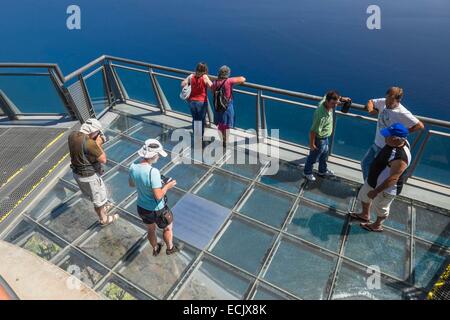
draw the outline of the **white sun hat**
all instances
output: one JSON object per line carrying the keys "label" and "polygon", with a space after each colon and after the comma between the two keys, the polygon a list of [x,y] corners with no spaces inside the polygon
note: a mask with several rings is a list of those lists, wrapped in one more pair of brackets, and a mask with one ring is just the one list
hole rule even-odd
{"label": "white sun hat", "polygon": [[102,132],[103,128],[101,123],[96,119],[94,118],[90,118],[83,123],[80,129],[80,132],[87,134],[90,134],[98,131]]}
{"label": "white sun hat", "polygon": [[154,139],[150,139],[146,140],[142,148],[138,151],[138,155],[142,157],[147,159],[152,158],[158,154],[162,156],[162,157],[166,157],[167,153],[163,150],[163,148],[161,144],[158,140]]}

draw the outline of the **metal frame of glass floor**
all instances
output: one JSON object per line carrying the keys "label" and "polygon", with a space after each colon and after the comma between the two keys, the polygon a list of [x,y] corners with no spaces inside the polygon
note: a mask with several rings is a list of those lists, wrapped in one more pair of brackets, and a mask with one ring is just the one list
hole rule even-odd
{"label": "metal frame of glass floor", "polygon": [[[121,217],[116,224],[104,228],[100,227],[90,204],[81,197],[69,170],[48,187],[26,211],[22,220],[4,233],[4,239],[31,251],[72,273],[106,297],[113,299],[407,299],[424,298],[442,269],[450,251],[450,240],[447,233],[450,217],[410,199],[400,198],[395,201],[391,215],[384,233],[369,233],[347,218],[346,212],[356,206],[355,197],[359,184],[341,178],[320,179],[315,183],[304,183],[299,167],[281,160],[280,172],[274,176],[264,176],[264,165],[230,165],[225,162],[229,154],[213,165],[202,163],[184,165],[175,157],[173,161],[165,159],[157,163],[162,172],[177,179],[178,186],[169,192],[170,205],[174,206],[185,193],[192,193],[231,209],[232,213],[216,236],[203,251],[186,244],[181,253],[173,256],[152,257],[143,225],[135,210],[136,192],[127,186],[127,168],[136,158],[136,151],[149,135],[159,138],[170,155],[174,143],[167,138],[173,128],[147,119],[118,112],[119,116],[106,130],[110,139],[105,147],[109,158],[104,177],[117,211]],[[380,288],[369,289],[367,279],[377,267],[381,273]],[[191,157],[190,149],[186,149],[180,157]]]}

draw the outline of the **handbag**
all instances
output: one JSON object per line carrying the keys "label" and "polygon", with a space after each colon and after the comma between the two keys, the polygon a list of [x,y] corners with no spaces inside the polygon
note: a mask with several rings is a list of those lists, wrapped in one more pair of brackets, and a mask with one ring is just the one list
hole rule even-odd
{"label": "handbag", "polygon": [[180,98],[185,101],[190,97],[192,89],[191,84],[191,79],[192,75],[191,74],[188,78],[188,84],[182,88],[180,95]]}
{"label": "handbag", "polygon": [[[162,209],[155,211],[155,222],[160,229],[164,229],[165,228],[173,222],[173,215],[167,204],[168,200],[166,194],[164,197],[164,206]],[[150,182],[151,180],[151,173],[153,169],[153,166],[150,170],[149,174]]]}

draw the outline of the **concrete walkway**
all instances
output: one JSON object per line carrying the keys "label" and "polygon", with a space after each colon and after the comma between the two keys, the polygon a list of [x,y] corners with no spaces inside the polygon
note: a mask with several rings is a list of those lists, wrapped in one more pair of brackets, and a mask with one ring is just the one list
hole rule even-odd
{"label": "concrete walkway", "polygon": [[58,267],[35,255],[26,250],[6,242],[0,241],[0,255],[1,259],[0,268],[0,274],[16,294],[22,300],[94,300],[103,299],[96,292],[77,279]]}

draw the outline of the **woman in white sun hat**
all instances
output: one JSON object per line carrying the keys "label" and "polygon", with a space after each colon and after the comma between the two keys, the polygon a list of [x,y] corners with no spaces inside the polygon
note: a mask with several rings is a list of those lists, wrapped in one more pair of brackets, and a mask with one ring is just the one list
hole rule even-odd
{"label": "woman in white sun hat", "polygon": [[170,182],[164,183],[159,170],[151,165],[156,163],[160,156],[166,157],[167,153],[163,149],[161,143],[155,139],[147,139],[143,146],[137,153],[142,159],[130,165],[129,176],[129,186],[137,188],[138,199],[137,200],[137,211],[143,222],[147,225],[148,231],[148,239],[153,249],[153,255],[156,256],[160,253],[163,243],[158,243],[156,233],[156,226],[163,230],[163,235],[164,241],[167,247],[166,252],[167,255],[175,253],[179,251],[179,247],[173,244],[173,239],[172,224],[173,218],[172,213],[167,205],[166,196],[167,191],[176,185],[176,180],[171,180]]}

